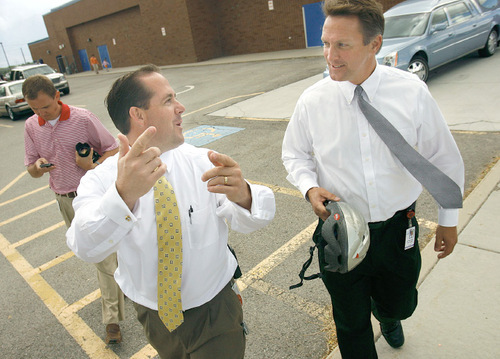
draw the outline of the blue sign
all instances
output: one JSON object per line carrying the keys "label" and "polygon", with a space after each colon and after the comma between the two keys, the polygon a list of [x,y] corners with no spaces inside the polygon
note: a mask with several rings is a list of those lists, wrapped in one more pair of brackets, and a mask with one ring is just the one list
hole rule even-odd
{"label": "blue sign", "polygon": [[214,126],[202,125],[184,132],[185,142],[198,147],[205,145],[209,143],[217,140],[228,135],[244,130],[244,128],[231,127],[221,126]]}

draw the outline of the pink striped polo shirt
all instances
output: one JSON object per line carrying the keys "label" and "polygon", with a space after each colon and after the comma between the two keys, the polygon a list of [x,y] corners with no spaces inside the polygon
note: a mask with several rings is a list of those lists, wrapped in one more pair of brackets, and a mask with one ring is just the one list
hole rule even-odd
{"label": "pink striped polo shirt", "polygon": [[50,177],[49,183],[52,190],[57,193],[64,194],[76,191],[81,178],[87,172],[76,165],[75,156],[75,147],[78,142],[86,142],[96,151],[100,154],[118,147],[118,143],[96,116],[88,110],[67,105],[59,102],[63,106],[59,121],[53,126],[35,114],[26,120],[24,133],[25,141],[25,166],[31,165],[39,158],[44,158],[57,167],[49,173]]}

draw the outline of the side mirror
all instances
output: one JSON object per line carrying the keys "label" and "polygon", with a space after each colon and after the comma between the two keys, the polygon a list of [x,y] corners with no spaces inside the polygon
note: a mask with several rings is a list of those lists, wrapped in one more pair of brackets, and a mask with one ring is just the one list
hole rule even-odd
{"label": "side mirror", "polygon": [[433,34],[435,32],[442,31],[446,29],[447,28],[447,24],[445,23],[441,23],[431,27],[431,34]]}

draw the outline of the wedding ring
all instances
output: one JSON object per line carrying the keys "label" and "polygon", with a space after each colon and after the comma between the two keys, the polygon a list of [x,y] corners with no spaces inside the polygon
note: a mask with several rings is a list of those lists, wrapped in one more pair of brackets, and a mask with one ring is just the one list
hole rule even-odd
{"label": "wedding ring", "polygon": [[227,185],[228,183],[228,177],[226,176],[224,176],[224,185]]}
{"label": "wedding ring", "polygon": [[159,168],[160,167],[156,167],[153,171],[154,172],[156,172]]}

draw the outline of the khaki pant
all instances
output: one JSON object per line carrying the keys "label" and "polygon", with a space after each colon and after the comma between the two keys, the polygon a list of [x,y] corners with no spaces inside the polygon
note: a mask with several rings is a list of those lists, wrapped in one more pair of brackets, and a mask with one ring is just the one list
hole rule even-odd
{"label": "khaki pant", "polygon": [[[99,287],[101,291],[102,311],[102,320],[104,324],[118,323],[124,319],[124,295],[113,277],[118,265],[116,253],[113,253],[101,262],[96,264]],[[56,199],[59,205],[59,209],[68,229],[74,217],[74,210],[72,204],[73,198],[66,197],[56,194]]]}
{"label": "khaki pant", "polygon": [[162,359],[212,359],[216,358],[233,359],[243,359],[245,350],[245,337],[242,325],[243,319],[242,306],[229,283],[215,298],[199,307],[193,308],[184,312],[184,323],[172,332],[167,329],[159,317],[158,312],[138,304],[134,303],[138,319],[142,324],[149,343],[155,348]]}

